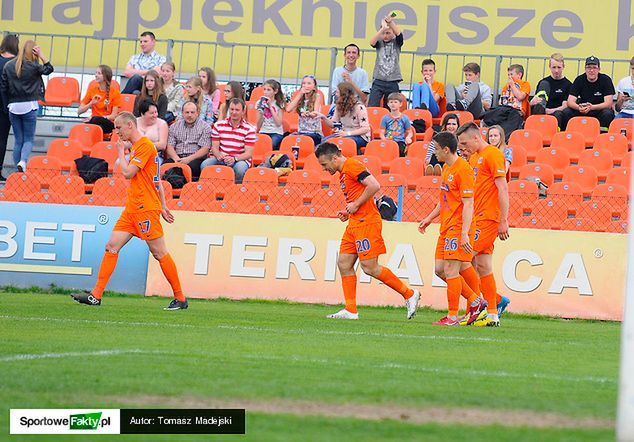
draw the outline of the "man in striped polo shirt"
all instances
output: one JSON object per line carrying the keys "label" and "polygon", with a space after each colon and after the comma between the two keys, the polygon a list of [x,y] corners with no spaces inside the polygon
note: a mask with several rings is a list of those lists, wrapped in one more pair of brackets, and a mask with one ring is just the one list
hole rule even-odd
{"label": "man in striped polo shirt", "polygon": [[251,165],[251,160],[255,143],[257,138],[256,133],[256,128],[244,119],[246,111],[246,103],[240,98],[232,98],[228,104],[228,118],[224,120],[220,120],[213,125],[212,130],[212,143],[209,157],[201,164],[201,169],[214,165],[225,165],[233,168],[236,178],[236,183],[241,183],[245,173]]}

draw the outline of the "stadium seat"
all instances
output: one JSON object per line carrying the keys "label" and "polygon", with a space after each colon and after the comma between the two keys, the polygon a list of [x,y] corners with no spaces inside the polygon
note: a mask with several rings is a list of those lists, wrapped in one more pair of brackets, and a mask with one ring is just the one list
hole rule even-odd
{"label": "stadium seat", "polygon": [[343,193],[337,189],[320,189],[312,196],[310,205],[316,209],[313,215],[323,217],[336,218],[339,211],[345,211],[346,205],[346,201]]}
{"label": "stadium seat", "polygon": [[534,181],[524,180],[513,180],[508,183],[508,193],[511,198],[515,198],[522,199],[522,201],[528,201],[537,200],[539,197],[539,189],[537,185]]}
{"label": "stadium seat", "polygon": [[585,166],[573,165],[566,168],[563,175],[562,182],[575,182],[581,185],[585,196],[589,196],[594,188],[598,183],[598,174],[596,170],[593,166]]}
{"label": "stadium seat", "polygon": [[391,174],[399,174],[405,176],[407,179],[408,187],[414,189],[416,188],[417,183],[424,174],[424,164],[423,160],[416,158],[399,157],[393,160],[390,165],[389,172]]}
{"label": "stadium seat", "polygon": [[357,155],[357,147],[355,141],[349,138],[341,137],[336,137],[329,140],[330,142],[337,145],[342,152],[342,155],[346,157],[353,157]]}
{"label": "stadium seat", "polygon": [[380,158],[375,156],[369,155],[360,155],[353,157],[365,165],[369,172],[376,177],[382,173],[381,160]]}
{"label": "stadium seat", "polygon": [[[426,109],[407,109],[402,113],[406,116],[413,122],[415,120],[420,119],[425,121],[426,130],[432,128],[433,124],[433,120],[432,115],[430,111]],[[424,140],[426,133],[416,133],[415,141],[420,141]]]}
{"label": "stadium seat", "polygon": [[314,155],[308,155],[304,160],[303,166],[303,170],[310,170],[315,172],[319,174],[321,178],[322,185],[329,185],[331,181],[332,177],[328,171],[324,171],[316,156]]}
{"label": "stadium seat", "polygon": [[511,133],[508,143],[508,146],[512,148],[516,146],[521,146],[525,150],[528,160],[534,161],[537,152],[543,148],[543,142],[541,133],[535,130],[516,130]]}
{"label": "stadium seat", "polygon": [[[180,163],[163,163],[160,168],[160,175],[162,180],[166,171],[170,169],[175,167],[177,168],[181,168],[185,177],[187,183],[192,181],[192,174],[191,169],[188,164]],[[175,189],[175,191],[177,190],[179,189]]]}
{"label": "stadium seat", "polygon": [[630,184],[630,174],[631,168],[619,167],[621,168],[613,168],[608,174],[606,178],[606,184],[619,184],[628,189],[628,193],[632,194],[631,193]]}
{"label": "stadium seat", "polygon": [[118,176],[100,178],[95,182],[91,197],[89,199],[89,204],[107,206],[124,206],[126,203],[129,181],[123,177]]}
{"label": "stadium seat", "polygon": [[256,102],[263,96],[264,90],[263,86],[256,86],[251,92],[251,94],[248,101],[254,103]]}
{"label": "stadium seat", "polygon": [[577,116],[570,119],[566,127],[566,132],[580,132],[584,138],[585,146],[589,147],[593,146],[595,139],[600,133],[600,125],[599,120],[593,117],[585,116]]}
{"label": "stadium seat", "polygon": [[384,116],[389,114],[389,112],[386,108],[380,107],[367,107],[368,119],[372,130],[371,134],[373,139],[377,139],[380,137],[380,133],[381,121]]}
{"label": "stadium seat", "polygon": [[438,195],[427,191],[423,191],[421,192],[418,191],[414,192],[408,192],[404,194],[403,205],[403,211],[402,220],[406,222],[419,222],[433,210],[439,201]]}
{"label": "stadium seat", "polygon": [[260,195],[255,189],[239,184],[235,184],[225,188],[223,201],[228,202],[234,205],[237,212],[242,213],[251,213],[256,205],[260,202]]}
{"label": "stadium seat", "polygon": [[634,162],[634,151],[630,151],[625,154],[624,155],[621,160],[621,167],[630,168],[631,168]]}
{"label": "stadium seat", "polygon": [[197,211],[197,206],[194,202],[187,199],[182,199],[182,196],[181,199],[177,199],[171,200],[166,202],[167,206],[170,210],[185,211]]}
{"label": "stadium seat", "polygon": [[290,186],[276,188],[267,198],[267,203],[270,207],[270,214],[275,215],[294,215],[294,209],[303,203],[303,199],[304,197],[301,190]]}
{"label": "stadium seat", "polygon": [[511,227],[516,228],[545,229],[550,229],[551,227],[547,220],[544,220],[543,218],[532,215],[530,216],[524,216],[513,219],[513,222],[509,224]]}
{"label": "stadium seat", "polygon": [[180,201],[187,202],[187,209],[182,210],[207,211],[211,211],[211,202],[218,200],[223,198],[226,187],[219,187],[211,180],[204,180],[202,181],[186,183],[181,190],[180,195]]}
{"label": "stadium seat", "polygon": [[415,157],[413,158],[418,158],[424,161],[425,160],[429,143],[422,141],[415,141],[407,147],[407,151],[406,156],[410,158]]}
{"label": "stadium seat", "polygon": [[561,180],[564,171],[570,164],[570,154],[565,148],[551,146],[538,151],[534,162],[544,164],[549,164],[553,169],[555,181]]}
{"label": "stadium seat", "polygon": [[49,144],[46,155],[60,159],[62,165],[62,169],[69,172],[76,169],[75,162],[74,160],[83,157],[83,147],[77,140],[69,139],[55,139]]}
{"label": "stadium seat", "polygon": [[605,201],[614,207],[621,209],[626,208],[628,204],[628,190],[624,186],[617,184],[600,184],[595,187],[592,192],[592,201]]}
{"label": "stadium seat", "polygon": [[595,138],[595,142],[593,146],[594,149],[601,149],[608,150],[612,153],[614,164],[620,164],[622,158],[628,150],[628,142],[625,136],[618,133],[608,133],[606,134],[601,134]]}
{"label": "stadium seat", "polygon": [[366,146],[364,154],[370,156],[375,156],[381,159],[382,170],[386,171],[389,170],[390,164],[394,159],[399,158],[399,146],[394,140],[371,140]]}
{"label": "stadium seat", "polygon": [[558,130],[558,120],[552,115],[530,115],[525,122],[524,129],[535,130],[541,133],[544,145],[550,145],[553,136]]}
{"label": "stadium seat", "polygon": [[136,94],[121,94],[121,106],[119,110],[121,112],[133,112],[134,108],[134,103],[136,98]]}
{"label": "stadium seat", "polygon": [[416,187],[416,191],[419,192],[432,191],[437,197],[439,191],[441,180],[441,176],[422,176],[417,182]]}
{"label": "stadium seat", "polygon": [[289,135],[284,137],[280,146],[280,152],[283,152],[290,156],[295,156],[292,148],[296,146],[299,147],[297,159],[298,166],[303,166],[304,160],[307,156],[314,156],[315,148],[314,142],[311,137],[303,135]]}
{"label": "stadium seat", "polygon": [[109,174],[113,172],[113,168],[118,158],[118,153],[115,144],[111,141],[101,141],[94,144],[90,151],[90,157],[100,158],[106,160],[108,163]]}
{"label": "stadium seat", "polygon": [[3,200],[10,201],[31,201],[31,194],[40,193],[42,186],[42,184],[36,176],[24,173],[13,173],[7,177],[7,179],[3,190],[4,196]]}
{"label": "stadium seat", "polygon": [[103,131],[101,127],[97,125],[91,124],[85,124],[81,123],[72,127],[69,134],[68,138],[76,140],[81,143],[84,148],[88,150],[95,144],[98,142],[103,141]]}
{"label": "stadium seat", "polygon": [[166,202],[167,202],[173,199],[173,193],[174,195],[173,189],[171,185],[168,181],[164,180],[161,180],[161,185],[163,189],[164,195]]}
{"label": "stadium seat", "polygon": [[265,161],[273,152],[272,147],[272,143],[271,139],[268,135],[262,134],[257,134],[257,139],[255,143],[252,158],[253,164],[257,166]]}
{"label": "stadium seat", "polygon": [[624,220],[613,220],[609,223],[607,224],[606,228],[606,232],[614,233],[618,233],[625,234],[629,232],[628,220],[626,219]]}
{"label": "stadium seat", "polygon": [[403,187],[403,191],[405,194],[408,190],[408,182],[407,178],[403,175],[389,173],[391,174],[383,174],[376,177],[381,187],[380,191],[381,193],[390,197],[398,204],[398,199],[399,187]]}
{"label": "stadium seat", "polygon": [[48,79],[47,86],[45,92],[45,102],[46,106],[54,106],[67,107],[77,103],[80,101],[80,88],[78,80],[72,77],[60,76],[62,77],[53,77]]}
{"label": "stadium seat", "polygon": [[321,188],[321,175],[319,172],[310,170],[294,170],[288,175],[287,184],[285,185],[299,189],[304,195],[310,197]]}
{"label": "stadium seat", "polygon": [[466,124],[466,123],[475,121],[474,120],[474,116],[468,111],[451,111],[445,113],[451,113],[457,115],[459,120],[460,125]]}
{"label": "stadium seat", "polygon": [[488,140],[488,132],[489,128],[487,127],[481,127],[480,129],[480,133],[483,140],[486,141]]}
{"label": "stadium seat", "polygon": [[612,168],[614,160],[611,151],[604,149],[589,149],[580,153],[578,164],[580,166],[594,166],[598,173],[599,181],[605,181],[607,175]]}
{"label": "stadium seat", "polygon": [[592,219],[582,218],[574,217],[576,218],[569,218],[563,221],[560,227],[561,230],[582,231],[597,231],[597,225]]}
{"label": "stadium seat", "polygon": [[615,207],[609,200],[598,198],[588,201],[584,201],[581,206],[578,216],[576,217],[581,218],[590,219],[594,221],[597,230],[605,230],[605,226],[613,220],[621,219],[622,212],[623,208]]}
{"label": "stadium seat", "polygon": [[296,112],[283,112],[283,129],[285,133],[290,132],[290,133],[297,132],[298,130],[299,114]]}
{"label": "stadium seat", "polygon": [[262,198],[266,199],[273,189],[278,187],[278,175],[275,169],[262,167],[258,167],[254,168],[249,168],[244,175],[242,184],[246,187],[254,189],[260,196]]}
{"label": "stadium seat", "polygon": [[217,185],[220,184],[226,186],[230,185],[235,183],[235,173],[232,167],[221,165],[213,165],[203,168],[201,172],[199,179],[202,180],[213,180]]}
{"label": "stadium seat", "polygon": [[571,207],[575,207],[584,200],[583,187],[578,182],[555,182],[547,190],[547,197],[550,199],[563,201]]}
{"label": "stadium seat", "polygon": [[531,163],[521,167],[519,173],[519,179],[527,179],[528,176],[539,177],[542,182],[549,186],[554,182],[554,172],[552,166],[547,164],[535,163]]}
{"label": "stadium seat", "polygon": [[580,154],[585,150],[585,143],[583,134],[579,132],[565,131],[567,132],[559,132],[554,135],[551,142],[551,148],[559,148],[567,150],[570,155],[570,161],[577,162]]}
{"label": "stadium seat", "polygon": [[538,219],[538,221],[535,226],[549,229],[556,228],[558,229],[565,220],[574,215],[574,210],[570,210],[569,206],[565,202],[555,199],[538,199],[531,204],[531,214]]}
{"label": "stadium seat", "polygon": [[519,169],[523,166],[527,164],[527,156],[525,148],[520,145],[516,145],[511,148],[513,157],[513,161],[510,167],[510,176],[514,178],[519,177]]}
{"label": "stadium seat", "polygon": [[47,188],[52,177],[62,174],[62,163],[59,158],[48,156],[35,156],[30,158],[27,164],[26,172],[30,175],[38,179]]}
{"label": "stadium seat", "polygon": [[57,196],[63,204],[83,204],[85,201],[85,184],[83,179],[77,175],[60,175],[52,178],[49,183],[48,192]]}
{"label": "stadium seat", "polygon": [[625,137],[628,144],[631,148],[633,145],[634,130],[633,126],[634,120],[627,118],[619,118],[613,120],[610,124],[608,131],[608,133],[613,134],[617,134],[621,135],[624,128],[626,132]]}
{"label": "stadium seat", "polygon": [[257,127],[257,121],[259,112],[252,103],[248,103],[247,105],[246,120],[253,125]]}

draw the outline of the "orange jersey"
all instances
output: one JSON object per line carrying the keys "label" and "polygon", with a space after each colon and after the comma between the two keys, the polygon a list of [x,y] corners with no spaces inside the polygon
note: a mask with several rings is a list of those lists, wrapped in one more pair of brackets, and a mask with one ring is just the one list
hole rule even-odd
{"label": "orange jersey", "polygon": [[474,212],[474,220],[489,220],[500,221],[500,211],[498,190],[494,180],[498,177],[506,177],[504,156],[500,150],[494,146],[488,145],[482,151],[474,153],[470,159],[470,164],[474,171],[475,179]]}
{"label": "orange jersey", "polygon": [[82,98],[81,103],[85,105],[89,103],[95,95],[100,97],[98,102],[91,107],[92,112],[92,116],[106,116],[112,114],[112,107],[121,107],[121,94],[118,86],[113,83],[112,82],[108,96],[108,102],[106,102],[106,91],[100,89],[99,85],[96,81],[92,81],[89,85],[88,89],[84,97]]}
{"label": "orange jersey", "polygon": [[[347,203],[353,202],[360,198],[366,187],[359,181],[370,174],[364,165],[356,159],[348,158],[344,163],[341,173],[340,184],[346,199]],[[371,198],[364,202],[354,214],[350,214],[349,221],[349,226],[357,225],[363,223],[381,222],[380,214],[373,199]]]}
{"label": "orange jersey", "polygon": [[468,162],[459,156],[452,166],[444,165],[443,168],[440,189],[440,216],[441,220],[440,227],[440,233],[446,233],[451,227],[455,227],[459,231],[462,227],[463,198],[472,198],[474,195],[474,173]]}
{"label": "orange jersey", "polygon": [[158,189],[160,182],[157,151],[153,143],[147,137],[141,137],[131,148],[129,163],[141,169],[132,177],[128,192],[128,197],[125,210],[132,213],[153,210],[162,210]]}
{"label": "orange jersey", "polygon": [[501,105],[505,105],[510,106],[516,109],[521,111],[524,115],[528,115],[529,101],[529,96],[531,91],[531,87],[529,82],[519,79],[521,80],[515,80],[516,85],[519,87],[520,91],[527,94],[525,98],[520,103],[507,85],[500,92],[500,96],[499,101]]}
{"label": "orange jersey", "polygon": [[431,88],[432,92],[439,95],[441,98],[444,97],[445,93],[445,86],[442,82],[434,81]]}

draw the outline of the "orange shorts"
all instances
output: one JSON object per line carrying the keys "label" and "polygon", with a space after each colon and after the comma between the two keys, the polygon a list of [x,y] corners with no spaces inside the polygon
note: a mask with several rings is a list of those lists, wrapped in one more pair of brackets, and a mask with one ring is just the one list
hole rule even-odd
{"label": "orange shorts", "polygon": [[[465,262],[472,262],[473,254],[465,252],[461,245],[461,235],[462,229],[460,226],[450,227],[448,231],[440,235],[437,242],[435,254],[435,259],[440,260],[455,260]],[[473,247],[474,241],[474,234],[475,230],[472,225],[472,229],[469,233],[470,242]]]}
{"label": "orange shorts", "polygon": [[160,219],[160,211],[148,211],[133,213],[128,212],[124,210],[113,228],[114,231],[122,231],[127,232],[145,241],[155,239],[163,236],[163,231]]}
{"label": "orange shorts", "polygon": [[381,233],[382,229],[382,223],[378,222],[368,224],[361,224],[353,226],[347,226],[341,241],[340,250],[340,254],[357,254],[360,260],[368,260],[386,253],[386,247]]}
{"label": "orange shorts", "polygon": [[476,227],[474,243],[474,247],[475,254],[492,254],[494,249],[494,243],[498,235],[499,222],[492,220],[480,220],[476,222]]}

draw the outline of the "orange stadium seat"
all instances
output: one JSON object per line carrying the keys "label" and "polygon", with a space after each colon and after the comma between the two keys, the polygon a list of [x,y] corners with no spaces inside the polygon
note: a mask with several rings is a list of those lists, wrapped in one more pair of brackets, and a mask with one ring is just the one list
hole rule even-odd
{"label": "orange stadium seat", "polygon": [[621,219],[621,211],[612,204],[604,199],[597,198],[589,201],[584,201],[581,205],[579,212],[581,216],[577,215],[577,217],[582,218],[590,219],[595,222],[597,229],[605,230],[607,224],[614,220]]}
{"label": "orange stadium seat", "polygon": [[618,133],[608,133],[606,134],[601,134],[595,138],[595,142],[593,146],[594,149],[601,149],[608,150],[612,153],[614,164],[620,164],[622,158],[628,150],[628,142],[625,136]]}
{"label": "orange stadium seat", "polygon": [[513,159],[512,163],[510,167],[510,173],[511,177],[519,177],[519,169],[523,166],[527,164],[527,156],[525,148],[519,145],[514,145],[516,146],[511,147]]}
{"label": "orange stadium seat", "polygon": [[560,227],[561,230],[582,231],[597,231],[597,225],[592,219],[582,218],[577,218],[569,218],[563,221]]}
{"label": "orange stadium seat", "polygon": [[101,141],[94,144],[90,151],[90,156],[103,159],[107,161],[108,165],[109,173],[113,173],[113,168],[118,158],[117,150],[114,142],[110,141]]}
{"label": "orange stadium seat", "polygon": [[621,162],[621,167],[630,168],[634,162],[634,151],[629,151],[622,157]]}
{"label": "orange stadium seat", "polygon": [[[420,119],[425,121],[425,126],[427,130],[433,127],[433,120],[432,115],[430,111],[426,109],[407,109],[402,113],[406,116],[413,122],[415,120]],[[425,139],[426,132],[424,133],[416,133],[415,141],[421,141]]]}
{"label": "orange stadium seat", "polygon": [[419,222],[433,210],[438,202],[438,195],[426,191],[422,192],[408,192],[404,194],[403,207],[403,221],[408,222]]}
{"label": "orange stadium seat", "polygon": [[321,176],[322,185],[329,185],[333,177],[328,172],[324,171],[316,156],[314,155],[309,155],[304,159],[303,170],[309,170],[317,173]]}
{"label": "orange stadium seat", "polygon": [[197,211],[197,206],[194,202],[187,199],[181,199],[176,199],[170,200],[166,202],[167,206],[170,210],[187,211]]}
{"label": "orange stadium seat", "polygon": [[160,181],[163,189],[164,195],[166,202],[170,201],[173,197],[173,189],[171,185],[168,181],[162,180]]}
{"label": "orange stadium seat", "polygon": [[457,115],[459,120],[460,125],[462,125],[470,122],[474,122],[474,117],[472,113],[468,111],[451,111],[446,113],[451,113]]}
{"label": "orange stadium seat", "polygon": [[211,210],[211,202],[220,199],[224,196],[224,190],[227,187],[218,187],[212,180],[202,180],[204,181],[186,183],[181,190],[179,199],[182,201],[187,201],[188,208],[183,210],[207,211]]}
{"label": "orange stadium seat", "polygon": [[509,147],[514,148],[515,146],[519,146],[523,147],[529,160],[534,160],[537,152],[543,148],[543,140],[540,132],[535,130],[528,130],[516,130],[511,133],[508,143]]}
{"label": "orange stadium seat", "polygon": [[83,157],[83,148],[81,143],[76,140],[70,139],[55,139],[49,144],[46,155],[60,159],[62,165],[62,169],[70,172],[72,170],[76,169],[75,162],[74,160]]}
{"label": "orange stadium seat", "polygon": [[274,189],[278,187],[278,175],[275,169],[262,167],[258,167],[254,168],[249,168],[246,172],[243,178],[243,186],[254,189],[262,197],[267,197]]}
{"label": "orange stadium seat", "polygon": [[42,184],[38,178],[30,174],[22,173],[14,173],[8,176],[3,190],[4,196],[4,200],[9,201],[29,201],[31,198],[31,194],[40,193],[42,186]]}
{"label": "orange stadium seat", "polygon": [[424,174],[424,164],[423,160],[416,158],[399,157],[393,160],[390,165],[389,172],[391,174],[401,174],[407,178],[408,186],[413,189],[416,188],[417,183]]}
{"label": "orange stadium seat", "polygon": [[294,156],[293,147],[299,147],[297,159],[299,166],[302,166],[306,157],[311,155],[314,156],[315,148],[314,142],[311,137],[303,135],[289,135],[284,137],[280,146],[280,152],[283,152],[290,156],[290,154]]}
{"label": "orange stadium seat", "polygon": [[407,147],[407,151],[406,156],[412,158],[412,157],[419,158],[424,161],[426,156],[429,143],[421,141],[415,141]]}
{"label": "orange stadium seat", "polygon": [[319,172],[311,170],[293,170],[288,176],[287,185],[299,189],[306,196],[310,197],[321,188],[321,175]]}
{"label": "orange stadium seat", "polygon": [[296,112],[283,112],[283,123],[284,133],[289,132],[293,133],[298,131],[299,114]]}
{"label": "orange stadium seat", "polygon": [[329,140],[329,142],[337,145],[342,152],[342,155],[348,157],[353,157],[357,155],[357,147],[355,141],[349,138],[341,137],[336,137]]}
{"label": "orange stadium seat", "polygon": [[399,157],[399,148],[397,143],[392,140],[371,140],[366,146],[364,154],[370,156],[375,156],[381,159],[382,170],[386,171],[389,170],[390,164],[393,160]]}
{"label": "orange stadium seat", "polygon": [[583,190],[585,196],[589,196],[594,188],[598,183],[598,174],[596,170],[593,166],[585,166],[573,165],[566,168],[561,182],[576,182],[580,184]]}
{"label": "orange stadium seat", "polygon": [[489,128],[487,127],[481,127],[480,129],[480,133],[483,140],[486,141],[488,140],[488,134]]}
{"label": "orange stadium seat", "polygon": [[376,177],[382,173],[381,163],[381,159],[379,157],[370,155],[360,155],[353,157],[365,165],[369,172]]}
{"label": "orange stadium seat", "polygon": [[185,177],[187,183],[192,181],[192,174],[191,169],[188,164],[180,163],[163,163],[160,168],[160,172],[161,180],[164,175],[166,171],[170,169],[175,167],[177,168],[181,168]]}
{"label": "orange stadium seat", "polygon": [[368,107],[367,110],[369,121],[372,131],[372,138],[375,139],[379,138],[380,134],[380,130],[381,122],[382,118],[390,112],[386,108],[380,107]]}
{"label": "orange stadium seat", "polygon": [[619,184],[625,187],[631,195],[630,182],[630,174],[631,168],[619,167],[621,168],[613,168],[608,174],[606,178],[606,184]]}
{"label": "orange stadium seat", "polygon": [[535,160],[536,163],[549,164],[553,169],[555,179],[559,180],[562,178],[564,170],[570,165],[570,154],[565,148],[550,146],[552,147],[544,148],[537,153]]}
{"label": "orange stadium seat", "polygon": [[63,169],[61,160],[59,158],[48,156],[36,156],[30,158],[27,164],[27,168],[26,172],[30,175],[35,177],[41,181],[46,187],[50,181],[54,176],[61,175]]}
{"label": "orange stadium seat", "polygon": [[616,207],[626,207],[628,203],[628,191],[626,187],[618,184],[599,184],[592,190],[592,200],[603,200],[607,201],[612,205]]}
{"label": "orange stadium seat", "polygon": [[260,194],[254,189],[243,185],[235,184],[226,188],[224,195],[223,201],[228,202],[234,205],[238,213],[251,213],[260,200]]}
{"label": "orange stadium seat", "polygon": [[272,143],[271,138],[267,135],[262,134],[258,134],[257,137],[253,152],[252,159],[254,165],[258,165],[264,162],[273,152],[272,147]]}
{"label": "orange stadium seat", "polygon": [[136,98],[136,94],[121,94],[121,106],[119,110],[121,112],[133,112],[134,108],[134,103]]}
{"label": "orange stadium seat", "polygon": [[437,192],[439,191],[441,180],[441,176],[423,176],[417,181],[416,190],[418,192],[430,191],[435,192],[436,196],[438,195]]}
{"label": "orange stadium seat", "polygon": [[258,111],[253,104],[249,102],[247,106],[246,119],[248,122],[255,126],[257,125],[258,114],[259,112]]}
{"label": "orange stadium seat", "polygon": [[294,215],[294,209],[303,203],[303,195],[301,190],[290,186],[276,188],[267,198],[267,203],[270,207],[270,214],[275,215]]}
{"label": "orange stadium seat", "polygon": [[251,94],[248,101],[251,102],[255,103],[256,102],[263,96],[264,90],[263,86],[256,86],[251,92]]}
{"label": "orange stadium seat", "polygon": [[555,182],[547,189],[547,195],[549,199],[555,199],[566,202],[569,206],[575,206],[582,202],[584,198],[582,186],[576,182]]}
{"label": "orange stadium seat", "polygon": [[93,124],[85,124],[81,123],[72,127],[69,134],[68,138],[76,140],[82,144],[85,149],[90,149],[94,144],[98,142],[103,141],[103,131],[101,127]]}
{"label": "orange stadium seat", "polygon": [[537,185],[534,181],[524,180],[514,180],[508,183],[508,191],[509,195],[522,195],[518,197],[525,201],[528,196],[528,200],[537,200],[539,197],[539,190]]}
{"label": "orange stadium seat", "polygon": [[49,193],[57,195],[61,202],[65,204],[83,204],[85,201],[85,184],[83,179],[77,175],[62,175],[53,177],[50,181],[48,189]]}
{"label": "orange stadium seat", "polygon": [[525,179],[530,176],[539,177],[542,182],[549,186],[554,182],[554,172],[552,167],[548,164],[535,163],[531,163],[521,167],[519,173],[519,179]]}
{"label": "orange stadium seat", "polygon": [[235,173],[233,168],[228,166],[220,165],[211,165],[213,166],[208,166],[201,170],[199,180],[212,180],[217,186],[227,186],[231,185],[235,183]]}
{"label": "orange stadium seat", "polygon": [[403,186],[403,191],[404,193],[408,191],[408,182],[407,178],[403,175],[389,173],[391,174],[383,174],[376,177],[381,187],[380,192],[391,197],[398,205],[398,197],[399,187]]}
{"label": "orange stadium seat", "polygon": [[95,183],[93,188],[92,195],[89,199],[88,203],[94,205],[113,206],[124,206],[127,198],[127,192],[130,181],[121,176],[99,178]]}
{"label": "orange stadium seat", "polygon": [[595,139],[600,133],[600,125],[599,120],[593,117],[583,116],[577,116],[570,119],[566,127],[566,132],[578,132],[582,134],[584,138],[585,146],[593,146]]}
{"label": "orange stadium seat", "polygon": [[578,161],[579,156],[585,149],[585,143],[583,134],[579,132],[565,131],[567,132],[558,132],[553,136],[550,147],[555,148],[559,148],[567,150],[570,155],[570,159],[575,162]]}
{"label": "orange stadium seat", "polygon": [[337,213],[340,211],[345,211],[346,205],[346,201],[342,192],[337,189],[321,189],[312,196],[310,205],[316,209],[315,216],[334,218],[337,217]]}
{"label": "orange stadium seat", "polygon": [[524,129],[535,130],[541,133],[544,145],[550,145],[553,136],[558,130],[558,120],[552,115],[530,115],[525,122]]}
{"label": "orange stadium seat", "polygon": [[80,101],[80,86],[78,80],[72,77],[67,77],[66,76],[49,78],[45,92],[45,104],[48,106],[70,106]]}
{"label": "orange stadium seat", "polygon": [[617,119],[614,119],[610,124],[608,131],[608,133],[613,134],[621,134],[624,128],[626,132],[625,137],[628,144],[631,148],[633,146],[633,142],[634,132],[633,123],[632,119],[626,118],[621,118]]}
{"label": "orange stadium seat", "polygon": [[531,205],[531,214],[541,220],[546,220],[549,224],[548,228],[559,228],[563,221],[574,215],[574,211],[570,209],[568,205],[563,201],[551,199],[541,199],[534,201]]}
{"label": "orange stadium seat", "polygon": [[600,181],[605,181],[607,175],[613,166],[613,157],[611,151],[604,149],[592,149],[581,152],[578,163],[579,166],[593,166],[597,170]]}

